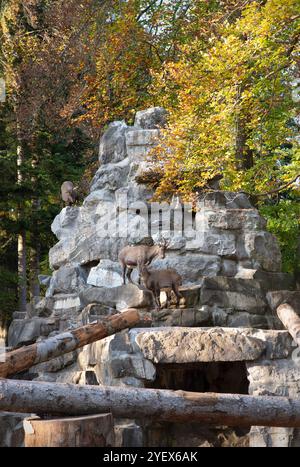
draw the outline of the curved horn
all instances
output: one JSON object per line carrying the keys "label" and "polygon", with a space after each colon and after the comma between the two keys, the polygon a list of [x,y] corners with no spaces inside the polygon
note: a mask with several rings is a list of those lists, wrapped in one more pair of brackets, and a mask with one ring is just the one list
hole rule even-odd
{"label": "curved horn", "polygon": [[166,238],[162,237],[162,239],[160,243],[160,244],[166,248],[169,246],[171,240],[169,239],[168,241]]}

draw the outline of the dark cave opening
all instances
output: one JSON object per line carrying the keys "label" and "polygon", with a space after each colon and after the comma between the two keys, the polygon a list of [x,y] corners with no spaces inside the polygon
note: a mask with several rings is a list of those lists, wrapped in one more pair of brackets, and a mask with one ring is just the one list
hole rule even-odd
{"label": "dark cave opening", "polygon": [[248,394],[249,383],[247,377],[247,372],[245,362],[209,362],[176,364],[156,364],[156,377],[155,381],[146,385],[149,388],[178,390],[182,390],[196,392],[214,392],[221,393]]}
{"label": "dark cave opening", "polygon": [[[248,394],[249,382],[247,378],[247,371],[245,362],[240,361],[236,362],[206,362],[178,364],[156,364],[156,379],[151,383],[147,383],[145,387],[158,389],[183,390],[193,392],[209,392],[239,394]],[[147,446],[156,447],[170,446],[175,447],[245,447],[249,445],[249,435],[250,427],[205,426],[201,424],[192,422],[188,424],[168,423],[163,424],[154,422],[148,424],[145,434]]]}

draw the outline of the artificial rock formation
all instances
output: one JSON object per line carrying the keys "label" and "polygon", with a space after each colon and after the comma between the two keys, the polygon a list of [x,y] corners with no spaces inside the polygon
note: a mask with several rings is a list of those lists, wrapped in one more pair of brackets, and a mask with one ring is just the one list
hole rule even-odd
{"label": "artificial rock formation", "polygon": [[[170,204],[151,203],[153,192],[137,182],[136,177],[152,166],[148,156],[158,139],[167,116],[163,108],[153,108],[137,113],[133,127],[123,122],[112,122],[100,140],[99,167],[91,183],[90,192],[81,206],[65,207],[54,220],[51,227],[58,240],[50,251],[51,277],[41,277],[41,282],[47,289],[44,297],[36,297],[24,317],[17,312],[9,331],[9,345],[15,347],[32,343],[88,323],[101,320],[129,308],[135,308],[153,319],[142,327],[125,331],[31,368],[28,373],[30,380],[102,385],[145,387],[240,393],[298,396],[300,389],[300,376],[294,361],[295,352],[292,339],[274,312],[284,297],[292,296],[294,309],[299,309],[299,294],[290,275],[281,272],[281,257],[277,239],[266,230],[266,223],[244,193],[225,192],[217,190],[200,194],[194,210],[184,205],[175,196]],[[170,309],[154,310],[152,294],[135,284],[123,285],[118,253],[123,245],[158,239],[163,236],[171,241],[165,258],[154,260],[150,268],[174,267],[183,276],[182,299],[179,309],[173,304]],[[194,445],[220,445],[220,432],[201,431],[194,425],[183,429],[181,425],[142,424],[134,420],[117,420],[115,431],[118,444],[129,446],[147,445],[184,446],[184,439],[193,439]],[[222,445],[279,445],[299,444],[297,428],[261,428],[250,427],[245,433],[221,432],[226,439]],[[131,276],[136,283],[138,277],[135,271]],[[165,302],[165,292],[161,293],[161,302]]]}
{"label": "artificial rock formation", "polygon": [[[60,319],[60,327],[55,331],[61,331],[63,324],[67,326],[81,324],[81,312],[86,305],[93,303],[103,306],[97,313],[106,315],[130,307],[145,309],[152,309],[152,296],[135,285],[123,285],[121,270],[117,257],[122,245],[138,243],[148,236],[156,240],[163,236],[171,241],[165,259],[156,259],[152,264],[153,268],[169,267],[178,269],[183,278],[183,287],[187,288],[185,308],[189,310],[183,315],[181,310],[165,314],[163,319],[156,320],[155,324],[200,325],[275,327],[280,325],[271,312],[265,295],[269,290],[289,289],[293,287],[293,279],[288,275],[280,272],[281,260],[277,239],[266,230],[266,223],[244,193],[214,191],[200,194],[194,213],[189,205],[184,205],[176,198],[169,204],[151,203],[152,191],[136,182],[136,176],[151,166],[147,156],[158,140],[161,128],[166,123],[166,112],[161,108],[153,108],[138,112],[133,126],[127,126],[124,121],[111,123],[101,139],[99,153],[100,166],[92,181],[90,193],[80,207],[65,207],[54,220],[51,228],[59,241],[50,251],[50,262],[53,272],[51,278],[41,280],[48,285],[45,298],[37,300],[31,311],[30,319],[34,316]],[[16,345],[18,329],[15,323],[10,332],[12,345]],[[133,279],[138,279],[135,271]]]}

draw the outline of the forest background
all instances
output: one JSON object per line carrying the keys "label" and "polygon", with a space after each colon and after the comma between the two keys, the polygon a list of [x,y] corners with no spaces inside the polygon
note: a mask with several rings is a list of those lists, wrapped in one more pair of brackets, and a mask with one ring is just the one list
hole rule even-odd
{"label": "forest background", "polygon": [[24,310],[32,297],[41,294],[38,275],[49,273],[48,250],[56,242],[49,225],[61,208],[60,185],[66,179],[78,184],[82,198],[88,191],[89,183],[98,163],[98,139],[111,121],[123,119],[132,124],[136,111],[153,106],[164,106],[169,112],[169,125],[163,132],[161,142],[152,156],[155,170],[145,174],[143,181],[154,187],[156,199],[166,199],[176,192],[184,199],[191,199],[207,186],[208,181],[222,174],[221,189],[243,190],[250,194],[259,210],[268,219],[268,227],[279,239],[283,257],[283,270],[299,276],[300,160],[300,72],[300,4],[298,0],[227,0],[0,0],[0,72],[2,92],[0,106],[0,323],[6,328],[14,310]]}

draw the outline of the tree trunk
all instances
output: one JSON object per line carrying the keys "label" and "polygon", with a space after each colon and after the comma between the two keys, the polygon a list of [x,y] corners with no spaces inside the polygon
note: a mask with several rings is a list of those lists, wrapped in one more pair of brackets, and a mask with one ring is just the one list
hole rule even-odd
{"label": "tree trunk", "polygon": [[240,105],[242,94],[244,90],[244,86],[240,85],[237,92],[236,106],[237,108],[235,122],[235,134],[236,138],[235,145],[235,152],[236,166],[238,170],[247,170],[253,166],[253,151],[249,147],[247,143],[249,136],[249,131],[247,127],[247,119],[245,115],[243,115],[243,110]]}
{"label": "tree trunk", "polygon": [[37,417],[33,417],[24,420],[23,424],[25,433],[25,447],[110,447],[114,446],[114,427],[112,414],[103,414],[77,417],[46,419],[41,419]]}
{"label": "tree trunk", "polygon": [[143,418],[149,420],[186,423],[197,422],[208,425],[247,426],[300,427],[300,399],[293,399],[278,396],[257,396],[215,393],[199,393],[180,391],[118,387],[84,386],[69,384],[14,380],[4,380],[0,381],[0,410],[5,411],[29,413],[48,413],[75,415],[112,412],[114,417],[128,418],[132,419]]}
{"label": "tree trunk", "polygon": [[40,295],[40,287],[38,279],[40,268],[40,252],[41,248],[40,241],[39,220],[40,200],[37,195],[38,190],[37,185],[37,181],[36,172],[38,165],[39,161],[38,156],[34,156],[36,157],[32,157],[31,165],[33,170],[33,174],[31,178],[31,183],[33,190],[33,194],[31,203],[32,209],[32,223],[31,234],[30,257],[30,298]]}
{"label": "tree trunk", "polygon": [[26,274],[27,262],[26,258],[27,254],[26,249],[26,233],[23,229],[18,236],[18,287],[19,303],[19,307],[20,311],[26,311],[27,299],[27,279]]}
{"label": "tree trunk", "polygon": [[[26,231],[22,228],[18,235],[18,287],[19,305],[20,311],[26,311],[27,297],[27,283],[26,270],[27,266],[26,255],[27,255],[26,248]],[[17,149],[17,181],[18,185],[22,186],[23,180],[22,168],[24,161],[24,153],[23,148],[21,142]],[[18,219],[22,221],[23,204],[20,200],[18,208]],[[18,137],[20,141],[20,137],[18,133]]]}
{"label": "tree trunk", "polygon": [[36,198],[32,198],[32,215],[34,224],[31,231],[30,260],[30,299],[34,299],[32,298],[40,295],[40,286],[38,278],[40,271],[40,256],[41,248],[40,237],[38,216],[38,212],[40,208],[40,200]]}
{"label": "tree trunk", "polygon": [[32,233],[32,245],[30,249],[30,294],[31,298],[35,297],[40,296],[40,286],[38,278],[40,271],[40,251],[41,249],[39,236],[38,232]]}
{"label": "tree trunk", "polygon": [[99,323],[93,323],[54,336],[37,343],[19,348],[19,349],[6,353],[4,362],[0,363],[0,378],[9,376],[25,370],[37,364],[73,351],[88,344],[104,338],[121,330],[132,327],[140,322],[141,320],[138,310],[132,309],[128,310],[108,318]]}
{"label": "tree trunk", "polygon": [[277,314],[279,318],[285,327],[291,335],[298,346],[300,346],[300,318],[291,305],[287,303],[282,303],[284,304],[279,305],[277,309]]}

